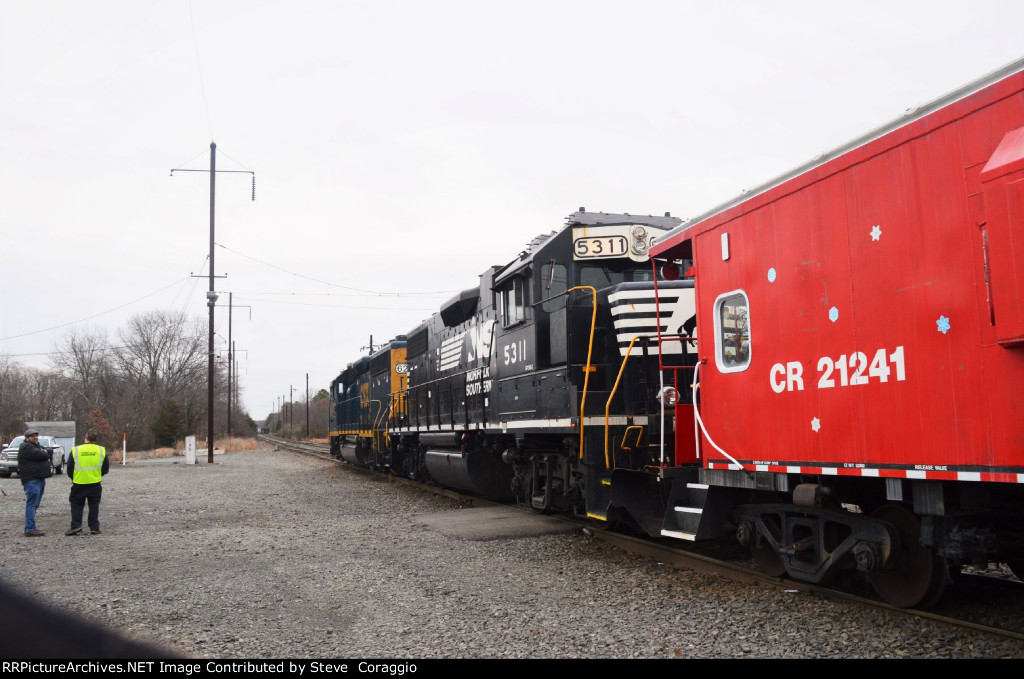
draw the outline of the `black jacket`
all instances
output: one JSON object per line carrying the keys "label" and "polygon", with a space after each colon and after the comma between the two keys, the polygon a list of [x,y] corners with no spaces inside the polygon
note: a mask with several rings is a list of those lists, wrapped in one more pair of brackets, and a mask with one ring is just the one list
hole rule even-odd
{"label": "black jacket", "polygon": [[21,443],[18,452],[18,473],[22,483],[32,480],[49,478],[52,474],[51,455],[37,443],[26,440]]}

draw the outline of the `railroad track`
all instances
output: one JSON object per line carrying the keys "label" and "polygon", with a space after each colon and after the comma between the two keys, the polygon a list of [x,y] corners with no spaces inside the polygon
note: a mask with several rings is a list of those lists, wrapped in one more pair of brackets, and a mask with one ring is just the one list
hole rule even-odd
{"label": "railroad track", "polygon": [[[588,520],[559,516],[558,519],[578,525],[585,534],[627,551],[678,568],[719,575],[736,582],[806,592],[819,596],[846,601],[1001,637],[1024,641],[1024,583],[1015,580],[977,575],[961,575],[956,587],[951,587],[945,600],[934,610],[900,609],[878,600],[868,593],[853,593],[767,575],[739,561],[736,555],[740,550],[733,544],[723,544],[722,551],[735,553],[730,556],[717,558],[682,547],[619,533],[596,526]],[[447,489],[423,484],[406,478],[344,463],[330,455],[328,444],[292,441],[262,434],[259,438],[282,448],[316,457],[353,471],[375,477],[386,475],[390,481],[454,499],[466,505],[491,506],[502,504]],[[992,606],[1008,606],[1009,624],[1002,626],[980,621],[982,615],[987,620],[993,616]]]}

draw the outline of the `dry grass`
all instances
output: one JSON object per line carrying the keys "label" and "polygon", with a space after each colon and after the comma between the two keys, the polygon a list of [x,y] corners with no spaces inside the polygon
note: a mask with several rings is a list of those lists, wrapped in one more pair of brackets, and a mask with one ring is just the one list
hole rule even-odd
{"label": "dry grass", "polygon": [[[122,457],[122,448],[114,448],[112,449],[108,449],[108,454],[112,464],[116,463],[121,465]],[[135,451],[128,451],[127,456],[127,462],[131,463],[143,458],[143,454]]]}
{"label": "dry grass", "polygon": [[230,438],[221,440],[216,442],[217,448],[223,449],[227,452],[243,452],[259,449],[259,444],[255,438],[248,438],[232,437]]}
{"label": "dry grass", "polygon": [[[151,451],[127,451],[127,462],[130,463],[145,458],[162,458],[176,456],[184,456],[184,441],[176,443],[173,447],[164,447]],[[225,439],[217,439],[215,443],[217,451],[232,452],[244,452],[258,449],[260,445],[255,438],[232,437]],[[122,449],[118,448],[108,448],[108,454],[112,463],[121,463]],[[197,440],[197,450],[206,450],[207,442],[202,440]]]}

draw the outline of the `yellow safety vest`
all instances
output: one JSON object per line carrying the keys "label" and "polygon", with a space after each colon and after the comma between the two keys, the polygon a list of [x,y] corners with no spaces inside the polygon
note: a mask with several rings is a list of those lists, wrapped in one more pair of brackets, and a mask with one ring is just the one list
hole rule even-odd
{"label": "yellow safety vest", "polygon": [[106,454],[105,448],[95,444],[88,443],[72,448],[71,454],[75,463],[72,482],[76,484],[95,484],[100,482],[102,477],[102,467]]}

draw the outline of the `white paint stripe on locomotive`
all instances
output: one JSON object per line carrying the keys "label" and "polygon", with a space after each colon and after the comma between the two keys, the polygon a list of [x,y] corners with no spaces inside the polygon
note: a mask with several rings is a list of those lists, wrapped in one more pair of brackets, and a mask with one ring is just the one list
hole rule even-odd
{"label": "white paint stripe on locomotive", "polygon": [[[649,289],[643,290],[622,290],[609,295],[609,302],[613,304],[620,300],[645,299],[655,299],[655,292],[653,288]],[[675,294],[674,290],[671,294]]]}
{"label": "white paint stripe on locomotive", "polygon": [[[517,420],[498,423],[502,429],[518,429],[536,427],[571,427],[573,423],[572,418],[560,418],[556,419]],[[605,422],[605,417],[587,417],[584,421],[584,427],[603,426]],[[609,424],[618,426],[630,424],[625,416],[614,416],[609,418]],[[648,418],[644,416],[634,416],[632,423],[636,425],[648,425]]]}
{"label": "white paint stripe on locomotive", "polygon": [[[657,320],[653,317],[648,318],[633,318],[617,319],[613,321],[614,327],[617,329],[636,327],[645,328],[653,330],[658,326]],[[667,325],[663,322],[661,325],[662,333],[667,333]]]}
{"label": "white paint stripe on locomotive", "polygon": [[[957,472],[957,479],[961,481],[981,481],[981,472]],[[1018,475],[1019,478],[1022,475]]]}
{"label": "white paint stripe on locomotive", "polygon": [[755,465],[755,470],[761,472],[765,472],[769,471],[768,465]]}
{"label": "white paint stripe on locomotive", "polygon": [[440,359],[438,367],[440,371],[448,370],[458,365],[461,359],[464,336],[466,335],[465,331],[443,341],[440,348]]}
{"label": "white paint stripe on locomotive", "polygon": [[787,466],[787,473],[801,473],[801,468],[797,466]]}
{"label": "white paint stripe on locomotive", "polygon": [[654,288],[643,290],[626,290],[617,292],[609,295],[609,303],[612,305],[624,303],[629,303],[634,300],[640,300],[644,301],[659,298],[664,302],[673,303],[677,301],[681,296],[688,295],[694,295],[694,288],[680,288],[665,289],[659,290],[660,294],[656,296]]}
{"label": "white paint stripe on locomotive", "polygon": [[906,478],[913,479],[927,479],[927,474],[925,471],[917,470],[909,470],[909,469],[905,471],[906,475]]}
{"label": "white paint stripe on locomotive", "polygon": [[[666,342],[664,345],[666,355],[679,354],[683,354],[683,348],[680,342]],[[619,347],[621,356],[625,356],[628,346],[628,340],[633,337],[632,333],[624,343],[622,341],[623,335],[619,336],[620,340]],[[648,354],[654,356],[660,354],[659,349],[656,343],[647,347]],[[643,349],[634,344],[634,350],[630,356],[637,356],[642,355]],[[643,336],[656,337],[654,333],[642,335]]]}
{"label": "white paint stripe on locomotive", "polygon": [[1017,482],[1020,483],[1024,483],[1024,474],[1017,474]]}
{"label": "white paint stripe on locomotive", "polygon": [[[653,315],[659,315],[659,309],[657,305],[653,303],[640,303],[624,304],[610,308],[613,316],[617,316],[630,313],[644,313]],[[660,310],[663,316],[664,310],[668,305],[663,304]]]}
{"label": "white paint stripe on locomotive", "polygon": [[863,468],[858,470],[861,476],[875,477],[879,477],[879,469],[869,469]]}
{"label": "white paint stripe on locomotive", "polygon": [[[478,423],[453,428],[449,425],[428,425],[421,427],[390,428],[388,432],[399,433],[437,432],[453,433],[470,430],[518,429],[536,427],[571,428],[574,421],[570,418],[517,420],[503,422],[496,422],[489,425],[482,425]],[[649,422],[648,416],[633,416],[631,423],[625,416],[611,416],[608,423],[613,426],[638,425],[647,426]],[[597,417],[587,417],[584,422],[585,427],[603,426],[605,422],[605,417],[595,416]]]}

